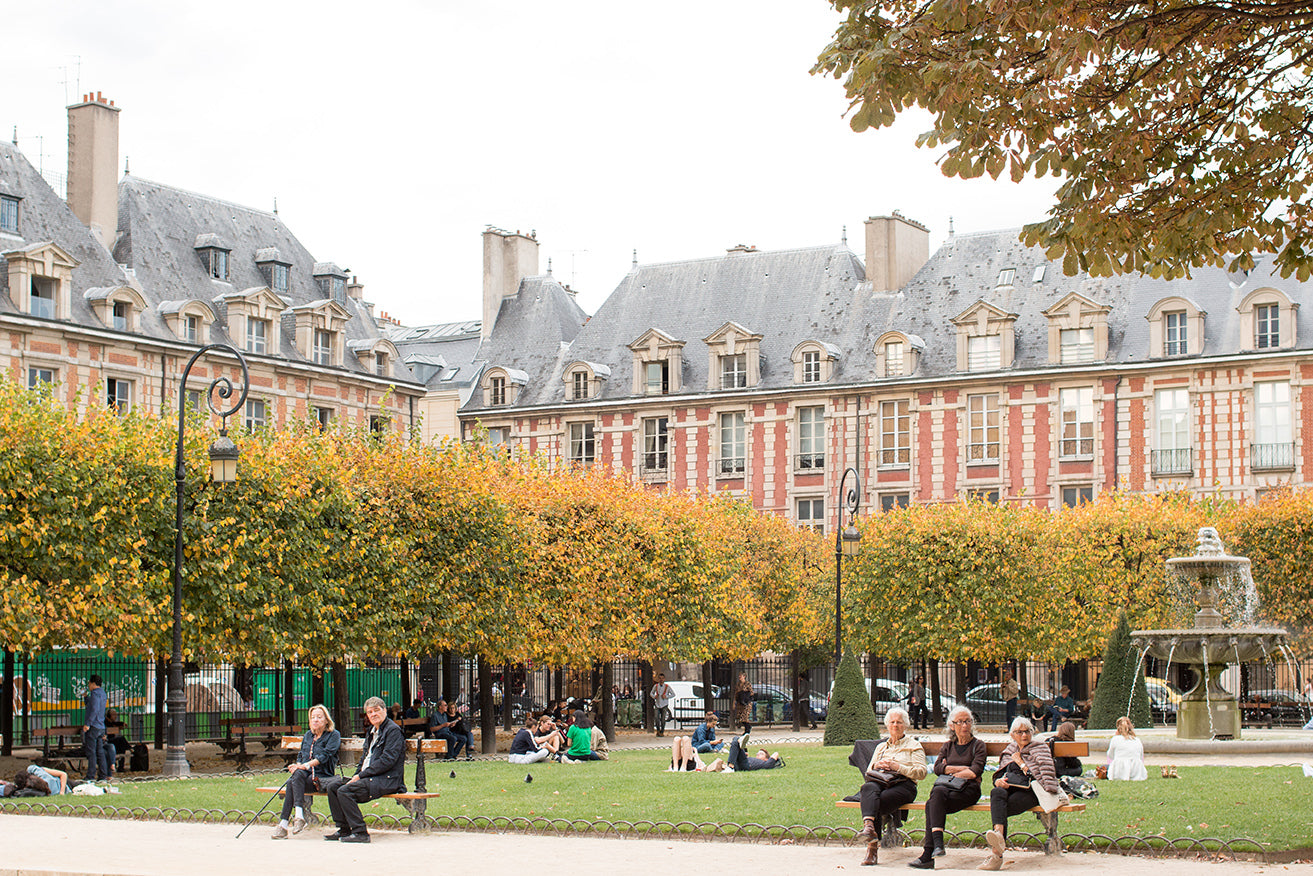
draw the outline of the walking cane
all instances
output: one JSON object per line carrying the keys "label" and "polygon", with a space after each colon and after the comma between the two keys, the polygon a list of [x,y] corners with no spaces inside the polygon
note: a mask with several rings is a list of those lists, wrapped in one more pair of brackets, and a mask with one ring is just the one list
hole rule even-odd
{"label": "walking cane", "polygon": [[255,815],[234,838],[239,839],[246,829],[250,827],[258,818],[286,786],[294,772],[289,772],[287,777],[281,785]]}

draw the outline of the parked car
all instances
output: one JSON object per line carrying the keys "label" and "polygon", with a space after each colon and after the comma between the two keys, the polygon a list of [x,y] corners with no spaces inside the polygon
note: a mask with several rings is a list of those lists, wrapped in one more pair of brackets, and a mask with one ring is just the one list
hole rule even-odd
{"label": "parked car", "polygon": [[1151,720],[1155,723],[1175,724],[1183,696],[1179,689],[1165,679],[1146,676],[1145,680],[1151,706]]}
{"label": "parked car", "polygon": [[1281,725],[1302,725],[1309,720],[1313,705],[1307,698],[1296,692],[1282,689],[1249,690],[1249,695],[1242,705],[1242,716],[1245,721],[1257,723],[1269,722]]}
{"label": "parked car", "polygon": [[[1000,724],[1006,721],[1006,705],[1001,695],[1001,685],[997,683],[976,686],[968,692],[966,704],[972,711],[978,724]],[[1046,689],[1031,685],[1026,689],[1030,700],[1052,701],[1055,695]],[[1018,715],[1026,715],[1026,710],[1024,705],[1019,704]]]}
{"label": "parked car", "polygon": [[[897,707],[908,708],[907,698],[909,687],[908,683],[892,679],[878,678],[873,680],[868,678],[865,683],[869,697],[873,689],[875,693],[874,709],[878,718],[882,720],[884,715],[890,708]],[[959,704],[954,697],[941,692],[940,704],[945,716]],[[933,706],[932,693],[927,685],[926,697],[929,705]]]}
{"label": "parked car", "polygon": [[[758,684],[754,686],[753,709],[753,723],[791,723],[793,719],[793,694],[791,689],[768,684]],[[809,707],[813,720],[825,720],[828,709],[828,700],[814,694],[809,696]]]}

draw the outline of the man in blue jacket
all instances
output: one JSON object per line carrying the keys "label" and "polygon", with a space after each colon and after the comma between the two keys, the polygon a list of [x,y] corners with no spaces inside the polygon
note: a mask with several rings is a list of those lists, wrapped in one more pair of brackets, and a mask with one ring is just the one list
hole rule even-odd
{"label": "man in blue jacket", "polygon": [[385,701],[378,697],[370,697],[365,703],[365,711],[370,727],[364,738],[362,756],[354,776],[349,779],[338,775],[326,781],[324,787],[333,819],[338,829],[324,837],[330,841],[369,843],[370,839],[360,808],[361,803],[390,794],[404,792],[405,740],[401,728],[387,717]]}
{"label": "man in blue jacket", "polygon": [[85,780],[90,783],[98,778],[109,779],[109,763],[105,763],[104,750],[106,731],[106,709],[107,697],[101,676],[93,673],[89,678],[87,691],[84,697],[85,713],[83,729],[83,744],[87,765]]}

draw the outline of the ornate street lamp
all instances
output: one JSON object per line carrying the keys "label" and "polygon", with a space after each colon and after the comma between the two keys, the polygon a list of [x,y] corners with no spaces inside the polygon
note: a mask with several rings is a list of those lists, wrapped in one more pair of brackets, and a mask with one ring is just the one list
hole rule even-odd
{"label": "ornate street lamp", "polygon": [[[860,547],[861,535],[854,525],[855,518],[860,508],[860,478],[855,468],[849,467],[842,474],[839,492],[839,503],[835,541],[836,576],[835,623],[835,666],[837,670],[842,654],[841,588],[842,578],[842,562],[844,557],[853,558],[857,556]],[[845,492],[844,487],[851,474],[854,485]],[[848,513],[848,526],[844,528],[843,519],[845,509]]]}
{"label": "ornate street lamp", "polygon": [[203,347],[192,356],[184,369],[179,387],[178,412],[178,434],[175,464],[176,490],[175,547],[173,577],[173,605],[172,652],[168,675],[168,735],[163,773],[169,776],[184,776],[190,773],[185,751],[186,704],[182,655],[181,625],[184,497],[185,471],[184,445],[185,431],[187,379],[195,362],[208,351],[222,351],[234,355],[242,369],[242,385],[240,395],[231,408],[223,409],[215,403],[214,395],[226,400],[234,394],[233,385],[227,377],[219,377],[210,382],[205,395],[206,404],[211,411],[222,418],[220,435],[209,449],[212,479],[217,483],[235,482],[239,451],[227,435],[226,420],[243,406],[249,387],[249,375],[246,361],[240,352],[227,344],[211,344]]}

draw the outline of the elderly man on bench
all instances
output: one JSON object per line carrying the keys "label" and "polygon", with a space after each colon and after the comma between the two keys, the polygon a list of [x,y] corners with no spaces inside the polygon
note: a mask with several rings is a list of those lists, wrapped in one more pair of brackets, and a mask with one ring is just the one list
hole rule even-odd
{"label": "elderly man on bench", "polygon": [[363,742],[363,754],[354,776],[349,779],[339,776],[327,780],[323,786],[337,830],[325,836],[325,840],[367,844],[370,840],[359,804],[393,793],[404,793],[404,769],[406,749],[404,735],[396,723],[387,718],[386,703],[380,697],[370,697],[365,703],[365,712],[370,725]]}

